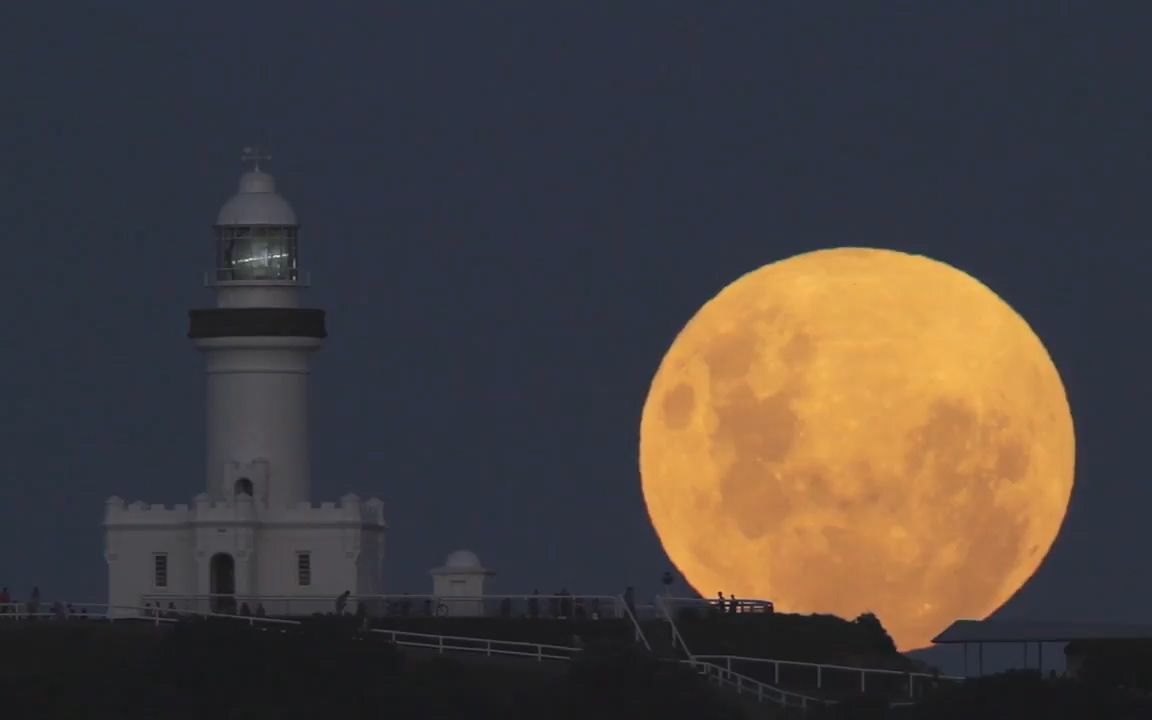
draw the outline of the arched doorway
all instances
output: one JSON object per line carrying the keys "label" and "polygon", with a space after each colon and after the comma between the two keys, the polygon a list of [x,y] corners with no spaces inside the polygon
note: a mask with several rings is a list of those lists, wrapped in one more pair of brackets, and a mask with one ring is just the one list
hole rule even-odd
{"label": "arched doorway", "polygon": [[235,614],[235,562],[233,557],[226,553],[218,553],[212,556],[210,563],[210,578],[211,610],[216,613]]}
{"label": "arched doorway", "polygon": [[234,494],[237,498],[242,495],[253,496],[254,492],[253,483],[249,478],[243,477],[237,479],[234,485]]}

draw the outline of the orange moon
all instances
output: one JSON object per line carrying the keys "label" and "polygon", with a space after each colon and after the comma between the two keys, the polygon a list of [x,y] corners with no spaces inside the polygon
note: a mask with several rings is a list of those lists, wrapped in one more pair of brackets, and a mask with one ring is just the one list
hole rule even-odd
{"label": "orange moon", "polygon": [[1073,485],[1075,448],[1073,423],[1063,384],[1048,352],[1024,319],[987,287],[958,269],[925,257],[878,249],[838,248],[807,253],[764,266],[727,286],[689,321],[663,358],[645,403],[640,428],[640,469],[647,510],[668,556],[700,595],[769,599],[783,612],[828,613],[851,619],[864,612],[876,613],[902,651],[925,646],[955,618],[987,617],[1011,597],[1036,571],[1060,531]]}

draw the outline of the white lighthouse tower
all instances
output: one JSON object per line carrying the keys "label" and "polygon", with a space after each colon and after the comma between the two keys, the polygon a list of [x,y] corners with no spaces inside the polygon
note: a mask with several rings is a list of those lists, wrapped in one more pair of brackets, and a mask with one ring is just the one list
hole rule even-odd
{"label": "white lighthouse tower", "polygon": [[294,212],[259,163],[269,158],[247,149],[243,158],[252,167],[241,175],[238,192],[221,207],[216,223],[216,263],[206,282],[215,292],[215,307],[190,311],[189,335],[206,362],[206,489],[190,505],[127,505],[118,496],[108,499],[105,516],[110,605],[124,606],[119,615],[145,604],[224,612],[263,607],[268,614],[313,612],[325,609],[344,590],[360,595],[380,593],[385,526],[381,502],[347,495],[338,503],[311,504],[308,417],[308,361],[326,336],[324,310],[300,307],[300,292],[307,284],[298,267],[298,223]]}

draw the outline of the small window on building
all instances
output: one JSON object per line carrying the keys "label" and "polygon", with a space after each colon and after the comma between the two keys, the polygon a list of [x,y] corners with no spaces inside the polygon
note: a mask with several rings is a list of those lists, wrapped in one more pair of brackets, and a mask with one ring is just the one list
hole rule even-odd
{"label": "small window on building", "polygon": [[154,556],[154,586],[157,588],[166,588],[168,585],[168,555],[165,553],[156,553]]}
{"label": "small window on building", "polygon": [[311,558],[309,552],[297,552],[297,559],[298,586],[311,586]]}

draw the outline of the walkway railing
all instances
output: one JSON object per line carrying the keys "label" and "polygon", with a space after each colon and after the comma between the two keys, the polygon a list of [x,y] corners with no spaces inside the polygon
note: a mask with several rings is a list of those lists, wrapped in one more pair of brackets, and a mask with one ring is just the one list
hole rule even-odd
{"label": "walkway railing", "polygon": [[908,682],[908,697],[915,697],[917,678],[925,685],[936,681],[955,682],[966,680],[959,676],[940,675],[932,673],[914,672],[883,668],[871,668],[756,657],[727,655],[704,654],[694,656],[696,660],[704,661],[723,666],[727,671],[732,672],[734,663],[768,664],[772,666],[774,683],[780,684],[780,666],[806,668],[814,670],[817,689],[824,689],[826,672],[850,673],[859,677],[858,688],[860,692],[868,692],[867,677],[871,675],[906,678]]}
{"label": "walkway railing", "polygon": [[732,688],[739,694],[754,695],[758,702],[771,702],[783,707],[796,707],[805,710],[811,707],[836,704],[835,702],[781,689],[758,680],[732,671],[706,661],[682,660],[714,684]]}
{"label": "walkway railing", "polygon": [[[362,604],[367,613],[375,617],[396,617],[407,616],[536,618],[541,619],[625,619],[632,615],[620,595],[544,595],[538,594],[459,596],[427,594],[366,594],[348,596],[341,606],[342,611],[356,613]],[[219,611],[223,607],[239,610],[245,605],[252,614],[262,607],[266,616],[286,617],[333,613],[337,608],[337,597],[330,595],[296,595],[286,596],[223,594],[185,595],[154,593],[141,596],[141,603],[157,604],[163,609],[189,610],[201,612]]]}
{"label": "walkway railing", "polygon": [[[545,595],[533,594],[511,595],[457,596],[426,594],[349,595],[339,606],[341,613],[356,613],[361,611],[373,617],[470,617],[595,620],[611,619],[626,620],[631,627],[636,642],[651,650],[651,646],[634,611],[621,595]],[[263,616],[294,617],[317,614],[331,614],[337,610],[337,599],[330,596],[256,596],[214,594],[186,595],[150,594],[141,597],[144,605],[165,611],[209,613],[245,616],[259,614]]]}
{"label": "walkway railing", "polygon": [[793,706],[805,709],[811,704],[824,704],[821,700],[798,693],[790,692],[755,679],[732,671],[730,667],[724,667],[699,656],[695,656],[685,641],[676,622],[673,610],[669,606],[669,602],[678,599],[656,596],[655,604],[669,625],[673,641],[673,648],[679,647],[688,658],[682,661],[687,664],[716,684],[733,688],[738,694],[751,693],[755,695],[758,702],[772,702],[782,707]]}
{"label": "walkway railing", "polygon": [[[0,620],[21,620],[81,622],[143,622],[156,625],[175,623],[194,618],[227,620],[252,626],[281,630],[304,625],[306,621],[289,619],[151,607],[89,603],[72,603],[64,605],[65,612],[43,611],[43,606],[30,607],[27,603],[0,604]],[[399,646],[435,649],[439,652],[468,652],[546,660],[572,660],[583,650],[577,647],[466,636],[445,635],[374,628],[365,628],[365,634],[382,636]]]}
{"label": "walkway railing", "polygon": [[483,653],[488,656],[497,655],[507,655],[534,658],[540,662],[546,659],[557,660],[571,660],[581,652],[581,648],[565,646],[448,635],[438,635],[386,629],[372,628],[367,632],[388,636],[391,641],[400,646],[415,647],[435,649],[440,653],[451,651]]}
{"label": "walkway railing", "polygon": [[683,638],[672,613],[665,603],[664,598],[660,596],[656,596],[655,601],[656,606],[665,620],[669,623],[672,640],[672,647],[674,651],[678,647],[686,654],[688,661],[693,661],[694,657]]}

